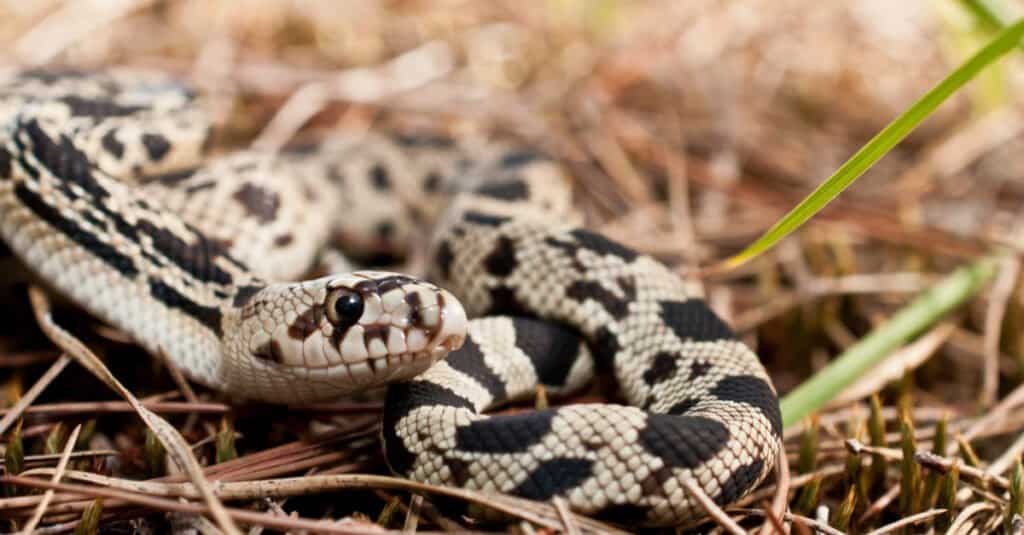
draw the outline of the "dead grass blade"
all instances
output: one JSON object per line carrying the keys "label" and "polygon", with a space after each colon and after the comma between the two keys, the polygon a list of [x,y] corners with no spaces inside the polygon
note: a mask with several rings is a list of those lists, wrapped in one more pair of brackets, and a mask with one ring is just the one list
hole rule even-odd
{"label": "dead grass blade", "polygon": [[240,535],[240,531],[235,526],[204,476],[202,468],[193,455],[187,443],[174,427],[161,417],[144,407],[134,395],[118,381],[98,357],[73,335],[58,325],[52,318],[49,301],[44,292],[36,286],[29,286],[29,297],[38,324],[51,341],[130,403],[147,426],[151,429],[184,472],[188,474],[198,489],[207,505],[208,510],[222,531],[230,535]]}
{"label": "dead grass blade", "polygon": [[[72,451],[76,443],[82,426],[77,424],[68,437],[59,462],[55,470],[51,479],[51,483],[59,483],[64,473]],[[23,528],[22,533],[28,535],[33,532],[41,519],[54,495],[53,489],[47,489],[30,519]]]}
{"label": "dead grass blade", "polygon": [[3,416],[0,420],[0,435],[4,434],[7,430],[29,407],[41,393],[64,369],[72,359],[66,354],[62,354],[26,393],[18,401],[14,406],[7,410],[3,411]]}

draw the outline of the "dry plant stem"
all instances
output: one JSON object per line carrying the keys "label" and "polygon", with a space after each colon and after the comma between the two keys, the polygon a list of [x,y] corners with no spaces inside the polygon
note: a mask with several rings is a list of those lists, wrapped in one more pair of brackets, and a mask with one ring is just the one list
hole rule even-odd
{"label": "dry plant stem", "polygon": [[1012,109],[1004,108],[997,113],[991,113],[974,121],[959,129],[935,146],[929,148],[924,158],[904,171],[897,179],[898,187],[896,194],[906,202],[927,190],[929,186],[931,175],[936,174],[944,177],[953,176],[984,155],[1016,137],[1024,126],[1020,113]]}
{"label": "dry plant stem", "polygon": [[974,517],[987,512],[995,512],[997,507],[992,504],[987,502],[977,502],[966,506],[954,520],[947,533],[950,534],[964,534],[972,532],[968,523],[972,521]]}
{"label": "dry plant stem", "polygon": [[203,471],[184,438],[164,419],[142,406],[138,399],[114,377],[99,358],[81,342],[54,322],[51,315],[49,301],[44,292],[36,286],[29,286],[29,297],[38,325],[50,340],[111,388],[132,404],[139,416],[154,433],[182,470],[187,473],[195,484],[207,505],[208,510],[222,531],[229,535],[240,535],[240,531],[234,524],[203,474]]}
{"label": "dry plant stem", "polygon": [[882,535],[898,531],[908,526],[933,518],[946,512],[946,509],[932,509],[906,517],[870,532],[866,535]]}
{"label": "dry plant stem", "polygon": [[22,352],[5,355],[0,356],[0,368],[5,368],[9,367],[14,368],[26,367],[31,365],[54,360],[60,356],[60,353],[50,350],[43,350],[41,351],[32,351]]}
{"label": "dry plant stem", "polygon": [[252,149],[269,152],[279,150],[300,130],[302,126],[323,109],[330,101],[330,88],[326,82],[313,82],[305,85],[297,89],[279,109],[257,138],[252,144]]}
{"label": "dry plant stem", "polygon": [[985,320],[983,381],[980,400],[981,407],[987,407],[993,404],[997,396],[999,373],[999,345],[1002,325],[1008,303],[1015,287],[1020,269],[1020,262],[1014,255],[1008,255],[1001,259],[999,272],[991,290]]}
{"label": "dry plant stem", "polygon": [[[785,520],[790,522],[799,521],[819,532],[828,535],[847,535],[842,532],[832,527],[826,523],[804,516],[787,512],[784,516]],[[730,512],[740,513],[752,516],[758,516],[763,517],[766,515],[766,511],[759,509],[750,509],[729,507]]]}
{"label": "dry plant stem", "polygon": [[970,480],[980,487],[987,487],[996,486],[1003,490],[1009,489],[1009,480],[999,475],[989,471],[970,466],[958,461],[929,452],[917,452],[915,456],[916,461],[927,468],[944,473],[948,472],[956,461],[959,465],[960,477],[962,481]]}
{"label": "dry plant stem", "polygon": [[[845,409],[837,410],[819,416],[819,425],[823,428],[831,427],[849,422],[854,413],[867,414],[867,404],[861,403],[856,403]],[[936,422],[951,412],[947,408],[919,407],[913,409],[911,413],[914,421],[919,423],[928,422]],[[800,421],[784,431],[784,440],[789,440],[802,435],[805,431],[805,421]],[[899,409],[895,407],[883,407],[881,415],[884,421],[891,422],[898,420],[900,416]],[[894,441],[898,440],[898,434],[894,434]],[[922,434],[922,437],[930,436]]]}
{"label": "dry plant stem", "polygon": [[[708,163],[699,161],[695,158],[686,159],[676,150],[661,143],[656,133],[650,131],[644,121],[624,112],[616,110],[608,114],[607,123],[610,127],[616,129],[627,147],[647,154],[661,165],[673,160],[686,167],[690,181],[704,187],[729,193],[730,198],[758,209],[764,209],[766,205],[774,206],[780,214],[800,200],[799,196],[778,191],[762,185],[756,178],[727,183],[717,180]],[[941,254],[946,254],[961,258],[976,258],[985,253],[985,248],[976,241],[967,240],[944,231],[932,228],[909,228],[889,213],[860,205],[853,201],[840,197],[832,201],[828,210],[817,214],[818,222],[840,223],[865,235]]]}
{"label": "dry plant stem", "polygon": [[416,532],[420,514],[420,510],[423,503],[423,496],[420,494],[415,494],[411,496],[403,527],[403,533],[412,533]]}
{"label": "dry plant stem", "polygon": [[[53,483],[15,476],[6,476],[0,480],[18,485],[62,491],[92,497],[101,497],[121,500],[164,511],[193,514],[212,514],[208,506],[149,496],[140,494],[105,488],[62,483]],[[271,514],[254,513],[250,511],[230,508],[225,508],[225,513],[235,520],[250,524],[285,530],[302,529],[326,533],[335,533],[347,535],[381,533],[376,529],[362,530],[337,526],[324,522],[295,518],[284,518]]]}
{"label": "dry plant stem", "polygon": [[[773,510],[765,508],[765,517],[766,520],[760,531],[764,535],[771,535],[772,533],[780,535],[787,535],[787,531],[781,519],[785,513],[785,509],[780,515]],[[767,501],[765,505],[771,506]]]}
{"label": "dry plant stem", "polygon": [[570,511],[565,500],[560,497],[556,496],[552,500],[554,506],[562,523],[562,532],[568,535],[580,535],[580,531],[573,521],[571,512]]}
{"label": "dry plant stem", "polygon": [[1002,454],[986,468],[986,472],[995,475],[1000,475],[1006,473],[1012,466],[1015,461],[1019,458],[1024,450],[1024,433],[1021,433],[1015,440]]}
{"label": "dry plant stem", "polygon": [[949,338],[955,330],[955,323],[945,322],[939,324],[917,339],[894,352],[873,369],[871,373],[864,375],[852,384],[841,391],[826,407],[835,407],[845,405],[857,400],[863,399],[880,390],[888,384],[901,378],[909,371],[914,370],[928,361]]}
{"label": "dry plant stem", "polygon": [[[83,414],[108,413],[121,413],[136,412],[131,403],[116,401],[108,402],[76,402],[45,404],[29,407],[22,412],[26,414],[54,416],[65,416]],[[180,413],[203,414],[223,414],[232,411],[229,406],[219,403],[203,402],[199,403],[183,402],[140,402],[140,406],[155,413],[175,414]],[[14,407],[13,409],[0,410],[0,415],[17,414]]]}
{"label": "dry plant stem", "polygon": [[[161,349],[159,356],[170,376],[177,386],[181,394],[189,403],[196,404],[200,403],[199,399],[180,370],[167,358],[165,353]],[[182,428],[186,433],[191,430],[197,420],[197,414],[191,413],[188,417]],[[204,421],[207,434],[214,435],[216,431],[212,424]]]}
{"label": "dry plant stem", "polygon": [[699,504],[713,521],[714,521],[727,532],[733,535],[745,535],[745,531],[708,497],[698,485],[690,479],[686,479],[683,483],[685,489]]}
{"label": "dry plant stem", "polygon": [[131,0],[120,2],[98,2],[86,0],[78,0],[63,4],[61,8],[20,37],[14,46],[16,53],[26,64],[41,65],[50,61],[75,43],[152,2],[152,0]]}
{"label": "dry plant stem", "polygon": [[749,331],[781,315],[796,306],[829,296],[892,293],[916,293],[928,287],[929,277],[910,273],[895,273],[893,274],[857,274],[829,279],[823,278],[815,278],[796,291],[780,294],[764,305],[741,314],[733,322],[737,331],[744,332]]}
{"label": "dry plant stem", "polygon": [[[51,479],[51,483],[58,483],[63,475],[75,444],[81,429],[80,423],[72,431],[68,437],[59,462],[55,470]],[[53,489],[47,489],[44,494],[32,516],[23,528],[22,533],[25,535],[30,535],[36,527],[41,519],[54,495]]]}
{"label": "dry plant stem", "polygon": [[[998,426],[999,422],[1010,417],[1010,414],[1014,412],[1024,401],[1024,383],[1016,387],[1011,393],[1001,399],[998,404],[989,411],[981,418],[974,422],[963,434],[964,439],[968,441],[972,441],[980,436],[992,427]],[[955,443],[951,445],[953,449],[952,453],[956,453],[958,447]]]}
{"label": "dry plant stem", "polygon": [[[437,494],[464,500],[553,529],[562,529],[562,524],[558,513],[552,505],[499,494],[474,492],[456,488],[433,485],[392,477],[361,475],[318,475],[258,481],[226,482],[218,485],[217,495],[225,500],[249,500],[262,498],[306,495],[341,489],[392,489]],[[115,490],[120,493],[156,499],[155,496],[188,498],[193,499],[200,497],[193,483],[167,483],[147,482],[108,477],[87,472],[67,471],[66,478],[97,484],[107,490]],[[583,533],[624,533],[601,522],[572,513],[573,520]],[[33,486],[46,485],[39,480],[18,476],[10,481],[20,485]],[[81,494],[80,489],[97,489],[76,484],[71,487],[64,486],[59,489]],[[0,505],[5,504],[5,500],[0,500]],[[112,497],[124,497],[120,494]]]}
{"label": "dry plant stem", "polygon": [[789,464],[786,456],[784,443],[780,443],[775,466],[776,482],[776,488],[774,496],[771,503],[770,514],[766,515],[766,523],[761,526],[760,535],[769,535],[773,530],[781,534],[786,533],[775,524],[786,512],[791,481],[790,475]]}
{"label": "dry plant stem", "polygon": [[12,408],[3,411],[4,415],[0,420],[0,435],[3,435],[10,427],[29,407],[49,385],[65,368],[71,362],[71,358],[66,354],[62,354],[40,378],[15,404]]}
{"label": "dry plant stem", "polygon": [[897,485],[892,487],[884,494],[870,505],[857,520],[857,524],[864,524],[886,509],[900,494],[900,487]]}
{"label": "dry plant stem", "polygon": [[[1005,500],[985,490],[993,485],[1005,490],[1009,488],[1009,481],[1005,478],[985,470],[959,463],[961,482],[969,483],[973,482],[977,487],[974,492],[986,495],[991,501],[1002,502]],[[896,449],[867,446],[851,438],[848,442],[850,452],[857,455],[868,454],[879,455],[891,461],[900,462],[903,458],[902,452]],[[918,451],[915,455],[915,461],[926,468],[942,473],[946,473],[956,461],[928,451]],[[882,503],[882,498],[875,503]]]}
{"label": "dry plant stem", "polygon": [[[120,452],[113,450],[92,450],[88,451],[71,452],[70,459],[76,459],[98,457],[120,456]],[[62,454],[40,454],[38,455],[26,455],[24,458],[26,465],[31,464],[47,464],[51,461],[59,461]]]}
{"label": "dry plant stem", "polygon": [[[790,490],[801,488],[818,478],[822,480],[844,474],[846,470],[845,465],[837,464],[818,469],[814,472],[807,474],[803,474],[793,478],[789,481]],[[775,485],[757,490],[736,502],[733,506],[740,507],[745,507],[763,501],[776,495],[778,491],[778,487]]]}

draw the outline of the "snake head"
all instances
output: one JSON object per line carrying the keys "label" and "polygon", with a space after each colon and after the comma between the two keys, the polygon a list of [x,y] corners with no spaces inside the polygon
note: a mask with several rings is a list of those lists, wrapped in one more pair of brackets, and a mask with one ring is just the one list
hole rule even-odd
{"label": "snake head", "polygon": [[395,273],[365,271],[326,277],[301,283],[273,284],[256,291],[240,305],[235,335],[225,339],[226,366],[235,367],[226,374],[237,379],[236,384],[252,384],[264,377],[268,388],[254,387],[260,392],[238,392],[247,397],[272,398],[285,402],[306,401],[345,394],[397,380],[411,378],[462,345],[466,336],[467,318],[461,303],[450,293],[430,283]]}

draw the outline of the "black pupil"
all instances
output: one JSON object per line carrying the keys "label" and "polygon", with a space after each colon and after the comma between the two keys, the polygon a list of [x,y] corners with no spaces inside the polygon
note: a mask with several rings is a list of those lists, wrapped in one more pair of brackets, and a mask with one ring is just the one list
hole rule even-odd
{"label": "black pupil", "polygon": [[338,297],[334,304],[334,310],[338,323],[344,325],[351,325],[357,322],[363,313],[364,305],[363,301],[360,295],[356,293],[344,293]]}

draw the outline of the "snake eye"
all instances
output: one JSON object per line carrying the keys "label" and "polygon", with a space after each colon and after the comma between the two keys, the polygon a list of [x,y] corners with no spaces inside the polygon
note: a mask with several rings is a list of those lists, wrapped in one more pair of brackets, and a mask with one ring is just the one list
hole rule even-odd
{"label": "snake eye", "polygon": [[364,307],[364,303],[360,294],[346,289],[337,289],[328,296],[326,310],[328,318],[336,327],[347,327],[357,323],[363,313]]}

